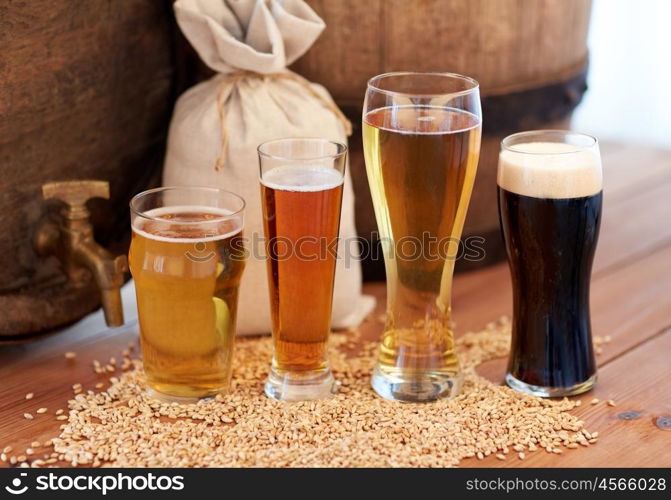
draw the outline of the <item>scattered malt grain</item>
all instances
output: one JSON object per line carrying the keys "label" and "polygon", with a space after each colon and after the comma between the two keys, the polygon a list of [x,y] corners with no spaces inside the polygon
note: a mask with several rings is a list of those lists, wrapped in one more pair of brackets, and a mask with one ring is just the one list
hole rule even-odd
{"label": "scattered malt grain", "polygon": [[[456,466],[463,458],[475,457],[480,461],[491,454],[504,461],[508,450],[514,450],[520,460],[527,455],[524,450],[573,448],[590,445],[583,433],[584,423],[570,412],[577,404],[568,400],[547,400],[518,393],[479,376],[474,368],[481,363],[507,355],[510,341],[510,321],[504,319],[478,332],[466,333],[456,340],[465,377],[463,393],[454,399],[425,405],[415,404],[400,405],[378,398],[370,388],[370,372],[376,360],[377,342],[364,342],[357,331],[333,334],[330,355],[332,369],[342,389],[330,400],[285,404],[268,399],[260,389],[267,373],[273,345],[270,338],[241,339],[237,342],[232,391],[194,405],[175,405],[150,399],[146,393],[141,361],[133,361],[129,370],[111,379],[106,391],[79,394],[69,402],[69,416],[59,410],[56,418],[62,422],[60,435],[53,440],[53,452],[44,463],[49,465],[59,460],[72,464],[121,467],[248,466],[301,467],[309,466],[428,467]],[[361,352],[346,356],[342,349],[352,349],[354,336]]]}

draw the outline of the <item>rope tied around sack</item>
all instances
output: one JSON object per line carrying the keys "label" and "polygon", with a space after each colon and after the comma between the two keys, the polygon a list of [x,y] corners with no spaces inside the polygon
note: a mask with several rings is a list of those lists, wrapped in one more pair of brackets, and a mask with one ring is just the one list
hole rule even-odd
{"label": "rope tied around sack", "polygon": [[221,129],[221,151],[215,165],[216,170],[222,169],[225,165],[228,148],[228,135],[226,126],[227,104],[237,84],[246,79],[256,79],[265,82],[282,79],[295,82],[327,109],[333,113],[343,125],[345,132],[348,137],[352,132],[352,126],[350,122],[334,102],[315,90],[312,85],[308,80],[293,72],[287,72],[267,74],[262,74],[249,71],[240,71],[228,74],[219,87],[217,97],[217,107],[220,119]]}

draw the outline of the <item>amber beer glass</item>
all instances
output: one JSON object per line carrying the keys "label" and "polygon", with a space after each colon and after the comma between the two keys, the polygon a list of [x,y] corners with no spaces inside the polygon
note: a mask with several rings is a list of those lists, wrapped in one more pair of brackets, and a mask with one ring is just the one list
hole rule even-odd
{"label": "amber beer glass", "polygon": [[230,382],[239,284],[245,264],[245,251],[242,238],[244,201],[238,195],[218,189],[191,187],[166,187],[143,192],[131,200],[132,239],[129,256],[130,267],[135,283],[144,367],[149,390],[156,397],[170,401],[187,402],[214,395],[228,389]]}
{"label": "amber beer glass", "polygon": [[481,116],[478,83],[472,79],[461,75],[442,73],[404,73],[385,74],[369,79],[363,113],[363,141],[367,173],[385,260],[387,284],[387,313],[379,358],[372,377],[372,388],[384,398],[407,401],[428,401],[455,396],[460,389],[461,377],[454,344],[450,305],[453,270],[478,163],[481,133]]}
{"label": "amber beer glass", "polygon": [[590,136],[566,131],[532,131],[515,134],[504,139],[502,143],[498,171],[498,198],[501,227],[506,246],[513,287],[513,310],[512,341],[506,381],[513,389],[540,396],[555,397],[578,394],[593,388],[597,375],[592,343],[589,304],[590,277],[599,231],[602,202],[602,175],[600,155],[596,139]]}
{"label": "amber beer glass", "polygon": [[259,148],[261,194],[266,242],[268,283],[272,318],[274,353],[271,370],[264,388],[267,395],[278,400],[305,400],[326,398],[332,395],[334,380],[328,364],[327,343],[330,327],[337,247],[346,157],[346,145],[320,139],[282,139],[262,144]]}

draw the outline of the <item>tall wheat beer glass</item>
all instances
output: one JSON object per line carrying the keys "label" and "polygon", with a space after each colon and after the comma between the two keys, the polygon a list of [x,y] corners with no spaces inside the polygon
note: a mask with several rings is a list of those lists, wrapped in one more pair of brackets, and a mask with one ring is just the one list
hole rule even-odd
{"label": "tall wheat beer glass", "polygon": [[596,367],[592,344],[589,304],[589,288],[592,263],[598,239],[602,201],[602,175],[600,155],[596,139],[590,136],[566,131],[532,131],[512,135],[503,139],[498,168],[498,196],[500,220],[509,260],[513,289],[513,317],[511,350],[506,381],[513,389],[541,396],[553,397],[573,395],[589,390],[596,381]]}
{"label": "tall wheat beer glass", "polygon": [[230,384],[239,284],[245,264],[245,251],[242,238],[244,202],[238,195],[218,189],[193,187],[168,187],[142,192],[131,200],[132,240],[129,255],[130,268],[135,281],[144,368],[150,392],[158,398],[179,402],[189,402],[227,390]]}
{"label": "tall wheat beer glass", "polygon": [[363,141],[367,173],[384,254],[387,280],[387,315],[379,358],[372,377],[372,388],[384,398],[407,401],[430,401],[456,395],[460,389],[461,377],[454,345],[450,303],[454,265],[478,163],[481,133],[481,115],[478,84],[472,78],[448,73],[404,73],[385,74],[369,79],[363,113]]}
{"label": "tall wheat beer glass", "polygon": [[282,139],[262,144],[259,148],[261,194],[266,241],[268,280],[273,331],[274,356],[265,389],[267,395],[275,399],[291,401],[319,399],[331,396],[334,386],[334,380],[327,359],[327,342],[330,329],[337,248],[347,149],[345,145],[321,139]]}

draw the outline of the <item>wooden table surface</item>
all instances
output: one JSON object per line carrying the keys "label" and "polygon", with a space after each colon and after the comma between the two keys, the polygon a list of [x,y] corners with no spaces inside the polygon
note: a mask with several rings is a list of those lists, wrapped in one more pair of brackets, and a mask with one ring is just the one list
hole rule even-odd
{"label": "wooden table surface", "polygon": [[[589,430],[601,434],[597,445],[563,454],[533,453],[524,461],[500,461],[491,456],[482,461],[464,460],[462,466],[512,467],[653,466],[671,467],[671,429],[665,430],[656,425],[660,417],[671,416],[671,152],[646,147],[608,144],[602,147],[604,167],[604,214],[592,283],[592,317],[594,334],[613,338],[598,357],[599,381],[595,390],[580,397],[584,404],[574,412],[587,422]],[[90,363],[92,359],[108,359],[113,352],[119,360],[121,351],[138,336],[136,326],[109,331],[56,335],[34,342],[0,347],[0,446],[10,445],[23,451],[34,440],[43,441],[57,435],[60,423],[54,419],[54,409],[67,407],[67,400],[72,397],[71,384],[81,382],[86,390],[107,377],[93,373]],[[453,308],[458,332],[478,329],[488,322],[511,313],[511,291],[507,264],[502,264],[456,276],[454,284]],[[502,359],[480,366],[480,373],[495,381],[502,381],[506,362]],[[378,308],[374,314],[382,314],[384,307],[384,284],[374,283],[365,285],[366,291],[378,297]],[[381,323],[372,320],[363,328],[366,338],[377,338],[381,332]],[[623,420],[617,416],[626,411],[640,412],[635,420]],[[77,351],[77,359],[71,362],[63,357],[65,351]],[[38,416],[35,412],[38,407],[48,407],[47,414]],[[27,411],[36,418],[28,421],[21,416]],[[618,403],[614,408],[604,403],[609,398]],[[603,401],[595,406],[588,403],[595,397]],[[35,393],[34,400],[25,400],[25,393]]]}

